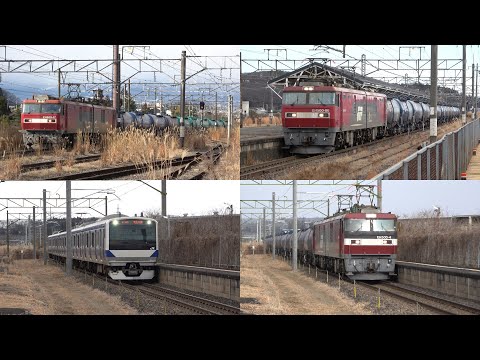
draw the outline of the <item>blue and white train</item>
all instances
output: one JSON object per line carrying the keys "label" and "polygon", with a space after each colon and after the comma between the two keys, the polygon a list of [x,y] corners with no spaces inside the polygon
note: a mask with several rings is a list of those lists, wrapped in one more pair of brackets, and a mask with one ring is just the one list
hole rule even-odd
{"label": "blue and white train", "polygon": [[[72,258],[74,267],[104,274],[115,280],[143,280],[154,279],[156,272],[156,264],[158,257],[158,244],[157,221],[150,218],[125,216],[108,218],[72,229]],[[58,261],[65,262],[66,256],[66,232],[59,232],[48,237],[47,246],[49,257]]]}

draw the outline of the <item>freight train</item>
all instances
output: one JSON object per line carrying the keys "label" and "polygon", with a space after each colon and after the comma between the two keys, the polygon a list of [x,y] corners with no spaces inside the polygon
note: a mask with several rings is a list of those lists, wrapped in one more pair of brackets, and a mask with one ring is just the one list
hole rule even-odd
{"label": "freight train", "polygon": [[[86,269],[92,272],[104,274],[115,280],[144,280],[153,279],[156,274],[155,265],[159,254],[158,247],[157,221],[151,218],[137,217],[115,216],[101,220],[72,229],[71,233],[72,241],[72,252],[73,266],[80,269]],[[47,237],[47,250],[50,258],[64,263],[66,259],[66,232],[60,232]]]}
{"label": "freight train", "polygon": [[[430,109],[428,104],[408,100],[404,101],[395,98],[389,99],[383,94],[354,89],[331,86],[316,86],[292,86],[284,88],[282,102],[282,123],[285,144],[293,154],[321,154],[375,140],[387,136],[429,127]],[[452,120],[460,115],[460,109],[452,106],[437,106],[437,118],[439,124]]]}
{"label": "freight train", "polygon": [[[313,224],[310,228],[297,232],[297,258],[304,263],[313,265],[325,270],[344,275],[353,280],[386,280],[395,276],[395,263],[397,251],[397,219],[395,215],[390,213],[381,213],[376,208],[361,208],[360,212],[343,212]],[[293,233],[276,236],[275,252],[280,255],[291,257],[292,249]],[[270,236],[265,239],[267,251],[273,252],[273,238]]]}
{"label": "freight train", "polygon": [[[58,144],[62,146],[73,144],[78,133],[89,136],[94,141],[110,130],[116,128],[123,130],[130,128],[150,129],[158,135],[167,128],[178,126],[180,122],[178,118],[167,115],[157,114],[157,115],[134,112],[121,112],[117,118],[115,109],[111,107],[87,102],[71,101],[63,98],[59,99],[46,95],[37,95],[30,99],[24,100],[22,105],[21,128],[24,144],[28,149],[35,145],[49,147]],[[202,128],[213,127],[226,127],[226,121],[222,120],[201,119],[187,117],[184,122],[185,126]]]}

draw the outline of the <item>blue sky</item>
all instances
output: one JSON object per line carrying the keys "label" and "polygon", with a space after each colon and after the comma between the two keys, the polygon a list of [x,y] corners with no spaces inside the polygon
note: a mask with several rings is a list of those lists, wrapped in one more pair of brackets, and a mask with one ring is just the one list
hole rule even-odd
{"label": "blue sky", "polygon": [[[10,60],[27,59],[77,59],[81,60],[92,59],[113,59],[113,45],[0,45],[0,61],[6,58]],[[120,53],[126,58],[134,59],[147,57],[149,59],[180,59],[183,50],[192,58],[187,58],[187,77],[199,71],[202,66],[195,64],[201,62],[204,66],[204,60],[192,56],[239,56],[239,45],[152,45],[145,49],[141,46],[132,48],[128,45],[120,45]],[[46,74],[29,74],[7,73],[1,69],[7,65],[0,63],[0,69],[1,77],[0,86],[15,93],[21,99],[30,97],[35,93],[48,93],[56,96],[58,76],[54,73]],[[161,67],[162,73],[157,73],[155,80],[152,74],[137,74],[133,79],[144,82],[158,82],[171,83],[175,80],[179,82],[180,74],[180,61],[175,61],[163,62]],[[239,82],[239,70],[228,71],[216,70],[204,71],[193,76],[187,83],[217,82],[215,83],[234,81]],[[232,63],[228,61],[224,62],[219,58],[207,60],[207,67],[231,67]],[[65,83],[85,82],[87,75],[70,73],[65,79]],[[133,69],[126,65],[122,69],[121,80],[135,73]],[[97,74],[90,74],[89,79],[93,78],[97,81],[104,78]],[[232,93],[235,98],[239,98],[239,87]],[[148,101],[154,100],[153,90],[148,95]],[[144,90],[141,85],[136,89],[137,93]],[[239,64],[239,57],[234,60],[237,68]],[[163,87],[163,92],[168,93],[168,87]],[[220,102],[222,92],[218,89]],[[190,90],[187,85],[187,98]],[[149,69],[145,64],[143,70]],[[137,63],[129,63],[138,67]],[[62,88],[66,92],[66,85]],[[83,97],[89,94],[82,94]],[[157,68],[161,66],[156,64]]]}

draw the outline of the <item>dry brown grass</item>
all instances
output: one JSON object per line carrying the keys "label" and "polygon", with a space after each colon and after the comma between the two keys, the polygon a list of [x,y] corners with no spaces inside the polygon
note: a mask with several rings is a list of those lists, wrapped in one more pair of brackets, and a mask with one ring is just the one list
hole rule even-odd
{"label": "dry brown grass", "polygon": [[77,130],[76,140],[74,144],[73,153],[76,155],[82,155],[92,153],[94,150],[94,146],[92,143],[89,135],[82,132],[83,131]]}
{"label": "dry brown grass", "polygon": [[222,151],[223,153],[218,162],[215,166],[211,167],[211,171],[207,173],[206,179],[217,180],[221,179],[224,180],[236,180],[240,179],[240,127],[234,127],[231,132],[230,145]]}
{"label": "dry brown grass", "polygon": [[23,142],[22,135],[19,131],[19,124],[13,124],[7,121],[0,121],[0,150],[3,154],[3,151],[11,151],[17,149],[23,148]]}
{"label": "dry brown grass", "polygon": [[1,172],[0,173],[0,178],[2,179],[9,180],[13,180],[18,179],[21,173],[21,157],[17,155],[14,155],[10,157],[3,161],[3,167]]}
{"label": "dry brown grass", "polygon": [[480,260],[480,224],[475,224],[471,227],[451,222],[450,218],[436,218],[431,212],[423,211],[410,219],[400,220],[398,235],[398,259],[400,260],[449,266],[474,268],[478,268]]}
{"label": "dry brown grass", "polygon": [[210,216],[178,218],[170,220],[170,230],[171,238],[168,240],[168,223],[165,219],[157,217],[155,214],[151,214],[159,221],[158,229],[159,235],[159,246],[160,260],[165,262],[188,265],[196,265],[205,266],[218,265],[219,261],[223,265],[239,265],[240,247],[240,220],[239,215],[226,215]]}
{"label": "dry brown grass", "polygon": [[254,118],[250,117],[246,117],[243,122],[243,126],[248,127],[261,126],[265,126],[269,125],[274,126],[280,126],[282,125],[282,121],[280,116],[274,116],[271,120],[269,116],[264,116],[262,117],[258,117]]}
{"label": "dry brown grass", "polygon": [[52,265],[44,266],[42,261],[26,260],[16,262],[8,268],[8,274],[0,274],[0,281],[3,290],[0,299],[0,307],[19,307],[27,309],[31,314],[76,315],[88,314],[95,315],[117,314],[121,315],[132,314],[137,314],[138,312],[123,302],[116,296],[112,296],[83,284],[71,277],[67,277],[60,268]]}
{"label": "dry brown grass", "polygon": [[[319,314],[323,315],[346,314],[371,314],[363,304],[356,303],[334,288],[302,273],[301,271],[293,272],[289,264],[279,259],[273,260],[270,255],[257,254],[242,256],[241,261],[241,298],[246,302],[241,304],[241,309],[252,314],[258,314],[275,315],[279,314],[294,315]],[[250,302],[244,300],[255,300]]]}
{"label": "dry brown grass", "polygon": [[141,129],[135,129],[131,128],[125,131],[111,130],[102,140],[104,150],[101,158],[104,165],[110,165],[128,162],[132,162],[138,164],[150,163],[157,160],[168,159],[182,155],[183,151],[179,147],[179,140],[174,131],[166,131],[160,136],[156,136],[153,132]]}

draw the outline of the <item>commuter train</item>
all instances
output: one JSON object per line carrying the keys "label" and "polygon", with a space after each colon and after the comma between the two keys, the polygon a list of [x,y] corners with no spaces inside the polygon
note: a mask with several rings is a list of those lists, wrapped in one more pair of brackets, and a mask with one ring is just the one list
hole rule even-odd
{"label": "commuter train", "polygon": [[[350,279],[361,280],[385,280],[395,276],[395,263],[397,251],[397,219],[395,215],[390,213],[380,213],[376,208],[365,208],[358,212],[348,212],[340,213],[316,223],[312,226],[297,233],[297,258],[304,263],[313,265],[322,269],[348,276]],[[280,255],[291,257],[292,253],[293,232],[275,237],[275,252]],[[273,252],[273,239],[270,235],[266,240],[266,247],[269,252]]]}
{"label": "commuter train", "polygon": [[[156,274],[156,264],[159,252],[158,247],[157,221],[151,218],[137,217],[124,217],[107,218],[72,229],[72,252],[73,266],[82,269],[87,269],[92,272],[104,274],[115,280],[144,280],[153,279]],[[47,249],[49,257],[58,261],[65,262],[66,256],[66,232],[61,232],[48,236]]]}
{"label": "commuter train", "polygon": [[[404,101],[394,98],[389,100],[385,94],[332,86],[290,86],[283,89],[282,108],[282,122],[285,145],[289,148],[291,153],[300,154],[316,154],[325,153],[375,140],[387,136],[429,127],[430,110],[428,104],[416,102],[410,100]],[[437,106],[437,122],[441,123],[449,121],[460,115],[460,109],[452,106]]]}
{"label": "commuter train", "polygon": [[[21,130],[25,146],[30,149],[34,146],[49,147],[57,144],[61,146],[72,145],[76,139],[77,134],[81,133],[88,136],[92,141],[96,141],[102,135],[115,128],[122,130],[129,128],[149,129],[159,134],[167,128],[176,127],[180,122],[179,118],[160,114],[155,115],[136,112],[120,112],[118,119],[114,108],[89,102],[71,101],[63,98],[59,99],[48,95],[36,95],[31,99],[23,100],[21,119]],[[192,117],[186,117],[184,123],[186,127],[197,127],[201,128],[214,127],[226,127],[226,120],[199,119]]]}

